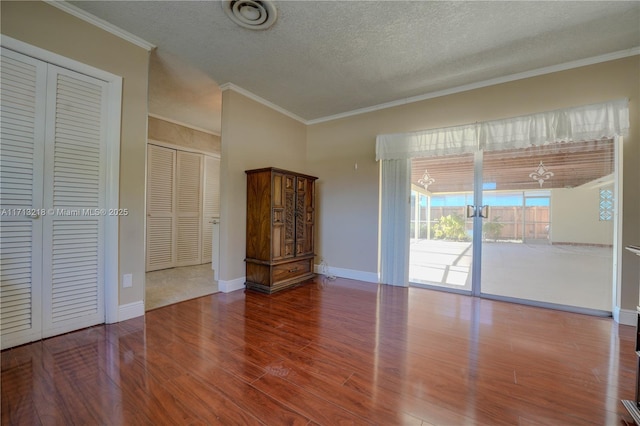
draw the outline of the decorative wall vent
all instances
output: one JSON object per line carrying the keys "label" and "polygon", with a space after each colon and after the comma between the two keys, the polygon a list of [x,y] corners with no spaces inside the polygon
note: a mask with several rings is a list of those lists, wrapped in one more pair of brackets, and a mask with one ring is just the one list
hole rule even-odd
{"label": "decorative wall vent", "polygon": [[222,0],[222,5],[225,12],[235,23],[242,27],[253,30],[264,30],[269,28],[275,23],[277,16],[277,11],[273,3],[267,0]]}

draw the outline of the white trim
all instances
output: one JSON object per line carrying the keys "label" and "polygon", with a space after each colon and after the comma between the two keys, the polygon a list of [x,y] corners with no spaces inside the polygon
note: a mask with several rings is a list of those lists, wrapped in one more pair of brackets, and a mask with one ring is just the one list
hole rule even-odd
{"label": "white trim", "polygon": [[[121,112],[122,82],[122,77],[96,68],[43,49],[3,35],[1,41],[2,46],[45,62],[81,73],[104,81],[108,83],[107,127],[106,131],[107,145],[106,196],[105,203],[107,208],[119,208],[119,193]],[[105,323],[118,322],[119,291],[118,287],[119,279],[119,224],[117,216],[106,216],[105,221],[105,238],[104,247],[105,263],[104,279]]]}
{"label": "white trim", "polygon": [[118,321],[124,321],[130,319],[136,318],[145,315],[145,310],[144,301],[138,301],[123,305],[118,306]]}
{"label": "white trim", "polygon": [[88,23],[104,30],[116,36],[149,51],[155,50],[156,46],[139,37],[85,11],[63,0],[44,0],[44,2]]}
{"label": "white trim", "polygon": [[547,309],[553,309],[562,311],[594,316],[611,318],[613,314],[612,312],[595,309],[584,308],[568,305],[519,298],[485,293],[481,293],[480,297],[490,300],[502,301],[506,302]]}
{"label": "white trim", "polygon": [[[614,139],[614,183],[614,214],[613,218],[614,222],[613,236],[612,271],[612,310],[615,321],[620,323],[615,314],[620,311],[622,302],[621,298],[622,290],[622,263],[624,247],[622,242],[623,232],[623,168],[624,136],[616,136]],[[631,325],[636,325],[635,320]]]}
{"label": "white trim", "polygon": [[168,142],[160,141],[154,139],[148,138],[147,143],[151,145],[154,145],[166,148],[189,152],[202,154],[214,158],[219,159],[221,158],[219,153],[210,152],[194,148],[186,147],[180,145],[174,144]]}
{"label": "white trim", "polygon": [[[357,280],[372,283],[378,283],[379,281],[377,273],[341,268],[332,267],[328,267],[327,271],[329,275],[337,277]],[[321,275],[322,265],[316,265],[314,267],[314,272]]]}
{"label": "white trim", "polygon": [[220,137],[220,133],[212,130],[202,128],[183,122],[162,116],[152,113],[148,113],[148,116],[156,119],[164,121],[184,127],[197,131],[209,134]]}
{"label": "white trim", "polygon": [[246,277],[242,277],[232,280],[218,280],[218,288],[220,292],[224,293],[228,293],[239,290],[244,289],[245,287]]}
{"label": "white trim", "polygon": [[622,309],[618,307],[615,307],[613,313],[613,318],[615,322],[624,325],[635,326],[637,322],[638,314],[637,310]]}
{"label": "white trim", "polygon": [[[120,155],[121,116],[122,78],[118,77],[113,81],[108,86],[106,144],[106,186],[105,203],[108,209],[120,209],[119,195]],[[119,300],[119,216],[105,216],[105,233],[104,252],[105,256],[104,271],[105,323],[112,323],[117,321],[117,308]]]}
{"label": "white trim", "polygon": [[305,121],[305,124],[311,125],[376,111],[435,98],[505,83],[562,71],[638,55],[640,54],[640,46],[629,49],[598,56],[537,69],[460,86],[393,101],[320,118]]}
{"label": "white trim", "polygon": [[245,96],[253,100],[285,115],[291,118],[304,124],[308,124],[308,121],[293,113],[267,100],[256,95],[251,92],[236,85],[232,83],[226,83],[220,86],[221,91],[232,90]]}

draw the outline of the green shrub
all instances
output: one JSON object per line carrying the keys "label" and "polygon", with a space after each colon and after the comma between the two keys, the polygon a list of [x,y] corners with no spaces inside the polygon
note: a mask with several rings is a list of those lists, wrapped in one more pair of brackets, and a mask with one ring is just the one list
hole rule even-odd
{"label": "green shrub", "polygon": [[457,214],[453,214],[441,217],[437,223],[433,226],[434,236],[437,239],[441,239],[461,241],[465,241],[469,239],[465,229],[465,221],[463,217]]}

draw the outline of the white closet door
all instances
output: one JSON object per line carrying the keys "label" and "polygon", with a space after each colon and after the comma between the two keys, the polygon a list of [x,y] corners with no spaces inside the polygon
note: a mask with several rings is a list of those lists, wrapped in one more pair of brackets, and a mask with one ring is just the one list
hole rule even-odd
{"label": "white closet door", "polygon": [[45,146],[44,206],[55,210],[55,215],[43,216],[43,337],[54,335],[104,322],[104,219],[108,213],[105,209],[106,100],[107,83],[61,68],[49,65],[47,89],[47,124]]}
{"label": "white closet door", "polygon": [[2,206],[1,236],[2,344],[3,348],[104,322],[104,304],[103,225],[105,214],[105,164],[106,83],[3,49],[2,54],[2,132],[0,180],[0,195]]}
{"label": "white closet door", "polygon": [[28,342],[41,338],[42,322],[41,308],[42,298],[41,274],[42,256],[42,218],[40,212],[29,212],[28,209],[42,209],[42,192],[43,146],[45,119],[43,95],[46,87],[46,64],[3,48],[1,56],[2,64],[0,68],[0,208],[2,212],[0,218],[0,324],[2,349]]}
{"label": "white closet door", "polygon": [[176,193],[177,203],[177,266],[197,265],[201,263],[202,253],[202,217],[201,197],[202,191],[202,154],[177,151],[177,189]]}
{"label": "white closet door", "polygon": [[220,212],[220,159],[208,156],[204,156],[203,202],[202,229],[203,229],[202,238],[203,243],[202,248],[202,262],[207,263],[211,261],[212,257],[212,246],[213,224],[213,220],[219,220]]}
{"label": "white closet door", "polygon": [[152,145],[148,145],[147,151],[148,155],[147,197],[146,270],[150,271],[168,268],[176,266],[175,211],[175,186],[176,154],[175,150]]}

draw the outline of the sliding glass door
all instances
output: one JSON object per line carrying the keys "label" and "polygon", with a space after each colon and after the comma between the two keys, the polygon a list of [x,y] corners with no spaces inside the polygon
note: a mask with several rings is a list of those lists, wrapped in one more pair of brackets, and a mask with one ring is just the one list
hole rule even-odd
{"label": "sliding glass door", "polygon": [[483,191],[483,204],[488,205],[488,216],[483,224],[481,293],[500,298],[534,301],[544,305],[557,305],[593,311],[611,312],[612,299],[614,164],[615,152],[613,140],[553,145],[514,150],[485,152],[483,158],[483,185],[493,187]]}
{"label": "sliding glass door", "polygon": [[525,300],[544,305],[569,307],[581,310],[610,312],[612,281],[614,142],[609,140],[474,153],[454,156],[418,158],[412,160],[411,220],[409,281],[412,285],[443,288],[449,290],[511,300]]}
{"label": "sliding glass door", "polygon": [[410,254],[409,281],[415,285],[443,287],[453,291],[470,292],[472,288],[473,230],[473,219],[467,217],[467,205],[473,204],[474,172],[474,153],[453,156],[412,159]]}

